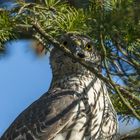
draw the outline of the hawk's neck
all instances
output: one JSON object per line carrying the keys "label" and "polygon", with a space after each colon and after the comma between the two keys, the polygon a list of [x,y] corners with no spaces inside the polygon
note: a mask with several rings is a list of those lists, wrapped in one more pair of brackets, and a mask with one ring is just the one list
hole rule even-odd
{"label": "hawk's neck", "polygon": [[93,81],[94,83],[97,79],[93,74],[88,71],[87,71],[83,73],[78,72],[76,73],[65,75],[56,75],[54,76],[51,84],[51,88],[50,89],[60,88],[61,89],[70,89],[76,91],[80,93],[81,92],[87,88],[92,86],[93,85]]}

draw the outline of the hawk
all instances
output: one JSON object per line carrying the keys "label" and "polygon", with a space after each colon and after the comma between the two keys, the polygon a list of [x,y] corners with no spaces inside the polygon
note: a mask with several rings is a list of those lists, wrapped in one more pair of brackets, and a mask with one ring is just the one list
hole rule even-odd
{"label": "hawk", "polygon": [[[117,132],[117,120],[116,113],[114,109],[110,99],[108,93],[105,83],[99,79],[96,75],[92,73],[84,67],[82,65],[66,55],[65,53],[59,50],[54,46],[50,54],[50,63],[52,70],[53,78],[49,90],[20,114],[6,131],[0,139],[1,140],[115,140]],[[90,38],[86,36],[69,33],[62,36],[60,40],[61,44],[67,48],[76,56],[86,61],[91,62],[93,66],[97,68],[100,64],[100,58],[93,42]]]}

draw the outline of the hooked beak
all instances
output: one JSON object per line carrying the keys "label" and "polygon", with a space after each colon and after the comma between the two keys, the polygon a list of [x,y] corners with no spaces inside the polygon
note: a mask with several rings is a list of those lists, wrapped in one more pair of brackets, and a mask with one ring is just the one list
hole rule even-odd
{"label": "hooked beak", "polygon": [[85,54],[81,52],[78,52],[77,55],[78,56],[81,58],[85,58]]}
{"label": "hooked beak", "polygon": [[76,50],[76,54],[79,58],[83,58],[82,59],[86,57],[80,46],[79,47],[78,46]]}

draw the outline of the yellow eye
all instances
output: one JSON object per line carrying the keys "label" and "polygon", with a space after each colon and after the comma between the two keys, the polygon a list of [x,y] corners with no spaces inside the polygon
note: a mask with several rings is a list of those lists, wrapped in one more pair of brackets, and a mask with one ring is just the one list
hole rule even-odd
{"label": "yellow eye", "polygon": [[88,51],[92,51],[92,45],[91,44],[87,44],[85,47],[86,50]]}
{"label": "yellow eye", "polygon": [[67,41],[63,41],[62,45],[63,44],[65,46],[67,46],[68,42]]}

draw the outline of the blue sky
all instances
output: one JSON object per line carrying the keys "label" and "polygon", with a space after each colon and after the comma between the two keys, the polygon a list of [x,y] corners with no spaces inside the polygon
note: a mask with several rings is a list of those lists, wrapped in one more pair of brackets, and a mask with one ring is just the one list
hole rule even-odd
{"label": "blue sky", "polygon": [[23,42],[17,42],[8,45],[7,55],[4,56],[0,58],[0,100],[1,98],[0,105],[0,136],[3,132],[15,118],[20,112],[38,98],[45,92],[46,92],[50,84],[51,78],[51,72],[47,55],[43,57],[37,58],[30,47],[29,46],[29,45],[31,43],[22,41]]}
{"label": "blue sky", "polygon": [[[8,44],[7,50],[7,54],[0,58],[0,111],[0,137],[4,131],[17,116],[20,112],[21,112],[34,101],[40,97],[41,95],[47,91],[52,77],[51,70],[49,64],[49,60],[47,55],[43,57],[36,57],[34,53],[30,47],[29,48],[30,42],[20,41],[16,42],[15,42]],[[129,125],[126,125],[126,123],[120,123],[120,130],[121,132],[125,132],[140,126],[140,122],[139,122],[135,120],[132,124],[130,121]]]}

